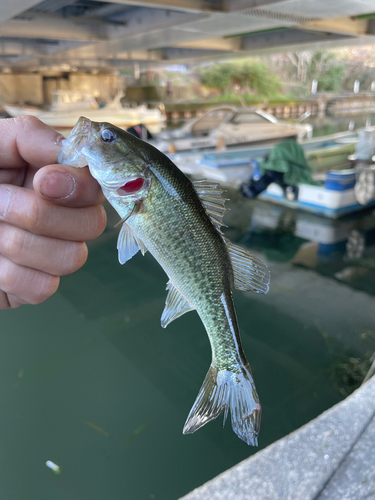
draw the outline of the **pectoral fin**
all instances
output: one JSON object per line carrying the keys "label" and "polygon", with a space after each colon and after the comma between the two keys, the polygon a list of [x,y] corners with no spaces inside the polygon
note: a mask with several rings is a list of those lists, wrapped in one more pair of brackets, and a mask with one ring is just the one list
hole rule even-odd
{"label": "pectoral fin", "polygon": [[250,290],[259,293],[267,293],[269,289],[270,277],[270,273],[268,268],[264,262],[260,259],[238,246],[233,244],[228,240],[224,238],[226,244],[229,252],[234,274],[234,287],[242,291]]}
{"label": "pectoral fin", "polygon": [[129,260],[140,250],[144,256],[147,250],[143,242],[136,237],[133,231],[129,225],[123,222],[119,235],[117,245],[119,262],[122,264]]}
{"label": "pectoral fin", "polygon": [[187,302],[187,301],[183,295],[177,290],[173,284],[169,281],[167,284],[167,290],[169,290],[166,300],[165,307],[161,319],[161,326],[164,328],[175,319],[179,317],[185,313],[195,309]]}

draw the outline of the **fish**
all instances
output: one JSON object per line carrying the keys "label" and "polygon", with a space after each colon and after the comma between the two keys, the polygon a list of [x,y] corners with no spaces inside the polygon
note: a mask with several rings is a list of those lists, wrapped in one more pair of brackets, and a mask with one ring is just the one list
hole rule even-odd
{"label": "fish", "polygon": [[63,141],[58,162],[78,167],[88,166],[92,176],[98,181],[106,198],[120,216],[120,230],[117,244],[119,263],[124,264],[140,251],[144,255],[148,250],[168,275],[166,303],[161,318],[161,324],[164,328],[173,321],[189,311],[196,310],[206,330],[212,350],[211,364],[183,428],[183,434],[191,434],[224,413],[224,424],[230,411],[232,428],[239,438],[249,445],[257,446],[261,419],[261,407],[250,366],[243,351],[232,293],[233,289],[250,290],[259,293],[268,293],[270,274],[267,266],[262,260],[229,241],[221,230],[226,209],[222,189],[206,180],[192,181],[166,156],[150,144],[106,122],[98,123],[81,116],[68,138]]}

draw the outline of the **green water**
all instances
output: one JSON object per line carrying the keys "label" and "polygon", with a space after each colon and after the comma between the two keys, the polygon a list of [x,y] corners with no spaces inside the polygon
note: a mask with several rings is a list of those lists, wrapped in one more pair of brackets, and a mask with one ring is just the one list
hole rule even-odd
{"label": "green water", "polygon": [[313,115],[306,119],[303,123],[310,123],[313,127],[312,136],[317,137],[347,131],[353,131],[365,127],[373,126],[375,122],[375,114],[373,113],[344,113],[340,114],[319,116]]}
{"label": "green water", "polygon": [[[255,452],[235,436],[228,423],[223,430],[221,417],[190,436],[182,436],[182,427],[210,364],[210,351],[207,337],[195,312],[188,313],[164,329],[159,325],[166,295],[166,276],[150,255],[138,255],[124,266],[118,265],[116,251],[117,230],[112,228],[118,218],[110,211],[108,228],[101,238],[89,245],[89,261],[79,272],[63,278],[58,293],[44,304],[1,312],[0,358],[0,498],[7,500],[124,500],[174,500]],[[370,213],[335,223],[250,200],[242,200],[229,193],[234,200],[226,217],[228,237],[263,256],[271,268],[271,289],[268,295],[235,292],[235,302],[244,344],[263,406],[263,419],[259,443],[261,449],[304,424],[342,399],[358,383],[375,349],[375,255],[372,251],[372,229],[375,225],[375,215]],[[364,242],[352,259],[348,252],[348,238],[358,233]],[[317,238],[339,239],[332,248],[322,247]],[[46,466],[47,459],[57,464],[62,473],[56,474]]]}

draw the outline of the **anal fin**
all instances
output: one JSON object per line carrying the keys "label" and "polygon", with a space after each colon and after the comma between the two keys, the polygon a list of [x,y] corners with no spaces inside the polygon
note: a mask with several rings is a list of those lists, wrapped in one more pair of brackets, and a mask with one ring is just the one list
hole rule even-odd
{"label": "anal fin", "polygon": [[167,284],[167,290],[169,290],[166,300],[165,307],[162,314],[161,321],[161,326],[164,328],[175,319],[190,311],[194,309],[188,302],[185,298],[177,289],[170,280]]}

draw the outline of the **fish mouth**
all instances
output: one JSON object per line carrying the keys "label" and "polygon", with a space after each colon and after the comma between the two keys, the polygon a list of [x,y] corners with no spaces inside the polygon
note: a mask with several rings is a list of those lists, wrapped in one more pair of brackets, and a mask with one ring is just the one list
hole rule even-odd
{"label": "fish mouth", "polygon": [[71,165],[77,167],[83,167],[87,165],[87,161],[84,152],[84,148],[92,142],[93,136],[93,122],[84,116],[80,117],[70,134],[68,138],[62,141],[62,148],[58,157],[58,163]]}
{"label": "fish mouth", "polygon": [[92,125],[92,121],[89,119],[83,116],[81,116],[73,128],[71,132],[71,134],[75,135],[76,134],[88,132],[91,130]]}

